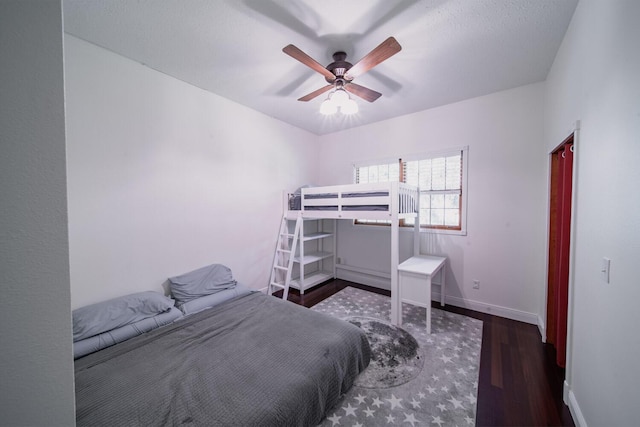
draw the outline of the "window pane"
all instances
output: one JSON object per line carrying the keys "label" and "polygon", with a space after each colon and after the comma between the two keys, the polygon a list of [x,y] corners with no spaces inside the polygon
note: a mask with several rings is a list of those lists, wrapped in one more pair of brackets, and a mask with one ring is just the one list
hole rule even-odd
{"label": "window pane", "polygon": [[431,203],[430,202],[431,196],[428,194],[421,194],[420,197],[420,208],[422,208],[427,209],[431,207]]}
{"label": "window pane", "polygon": [[445,208],[450,209],[459,209],[460,205],[459,203],[460,199],[459,194],[446,194],[445,197]]}
{"label": "window pane", "polygon": [[379,182],[378,179],[378,167],[376,166],[373,166],[369,167],[369,176],[368,180],[370,183],[374,183]]}
{"label": "window pane", "polygon": [[356,183],[360,183],[364,184],[368,183],[385,182],[395,182],[399,181],[399,164],[395,162],[393,163],[377,165],[356,167]]}
{"label": "window pane", "polygon": [[445,209],[444,214],[444,222],[446,226],[459,226],[459,210],[455,209]]}
{"label": "window pane", "polygon": [[383,165],[379,165],[378,183],[379,182],[388,182],[389,180],[389,166],[390,165],[387,164]]}
{"label": "window pane", "polygon": [[445,206],[445,195],[443,194],[434,194],[432,195],[431,196],[431,208],[444,208]]}
{"label": "window pane", "polygon": [[389,164],[389,181],[394,182],[398,182],[400,177],[399,170],[399,162],[394,162],[396,163]]}
{"label": "window pane", "polygon": [[446,158],[446,189],[460,189],[461,185],[461,158],[460,154],[455,156],[451,156]]}
{"label": "window pane", "polygon": [[431,159],[426,159],[419,161],[419,182],[418,186],[422,189],[427,190],[431,190],[432,182],[432,172],[431,174],[432,163]]}
{"label": "window pane", "polygon": [[430,214],[431,225],[444,225],[444,209],[431,209],[431,216]]}
{"label": "window pane", "polygon": [[357,170],[356,179],[356,183],[368,183],[368,173],[369,175],[368,167],[358,167]]}
{"label": "window pane", "polygon": [[444,190],[446,183],[446,165],[445,158],[441,157],[442,158],[437,158],[431,159],[432,166],[431,167],[431,176],[432,174],[431,183],[431,190]]}

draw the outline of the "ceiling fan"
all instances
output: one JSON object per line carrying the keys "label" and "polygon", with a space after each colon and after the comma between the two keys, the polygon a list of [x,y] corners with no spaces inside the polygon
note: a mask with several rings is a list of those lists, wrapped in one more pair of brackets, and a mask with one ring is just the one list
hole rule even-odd
{"label": "ceiling fan", "polygon": [[360,85],[353,83],[353,80],[400,51],[401,47],[394,37],[389,37],[354,65],[346,61],[346,52],[338,51],[333,54],[333,62],[325,67],[295,46],[290,44],[283,48],[283,52],[324,76],[328,84],[298,99],[304,102],[309,101],[328,91],[333,90],[321,106],[321,114],[333,114],[339,106],[343,114],[351,114],[357,111],[357,105],[346,92],[349,92],[369,102],[373,102],[380,97],[381,93]]}

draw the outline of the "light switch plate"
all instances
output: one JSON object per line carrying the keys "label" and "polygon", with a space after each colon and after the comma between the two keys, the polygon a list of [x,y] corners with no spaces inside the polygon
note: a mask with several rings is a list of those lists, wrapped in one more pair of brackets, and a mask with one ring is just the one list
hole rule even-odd
{"label": "light switch plate", "polygon": [[602,263],[601,271],[602,279],[605,283],[609,283],[610,281],[610,268],[611,260],[607,258],[603,258]]}

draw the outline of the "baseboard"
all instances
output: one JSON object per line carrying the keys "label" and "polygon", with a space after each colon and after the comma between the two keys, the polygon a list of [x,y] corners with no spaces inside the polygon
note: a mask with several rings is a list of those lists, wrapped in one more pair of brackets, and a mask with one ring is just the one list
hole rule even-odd
{"label": "baseboard", "polygon": [[571,414],[576,427],[588,427],[585,419],[578,403],[575,395],[571,389],[566,381],[564,382],[563,393],[565,402],[569,408]]}
{"label": "baseboard", "polygon": [[[505,318],[531,324],[536,325],[538,321],[538,317],[536,314],[510,308],[467,299],[449,296],[445,296],[445,303],[458,307],[464,308]],[[431,299],[439,301],[439,293],[434,293]]]}
{"label": "baseboard", "polygon": [[[454,306],[459,307],[527,323],[539,326],[539,317],[536,313],[531,313],[487,303],[458,297],[445,296],[445,303]],[[389,274],[382,273],[350,266],[342,265],[337,265],[337,277],[344,280],[367,285],[383,289],[390,290],[390,283]],[[439,287],[436,287],[432,295],[432,300],[440,301]]]}
{"label": "baseboard", "polygon": [[541,336],[542,338],[542,342],[545,343],[546,343],[546,326],[545,322],[540,315],[539,317],[538,315],[538,321],[537,325]]}
{"label": "baseboard", "polygon": [[337,278],[365,285],[376,287],[381,289],[390,290],[390,275],[369,270],[366,270],[344,265],[337,265]]}

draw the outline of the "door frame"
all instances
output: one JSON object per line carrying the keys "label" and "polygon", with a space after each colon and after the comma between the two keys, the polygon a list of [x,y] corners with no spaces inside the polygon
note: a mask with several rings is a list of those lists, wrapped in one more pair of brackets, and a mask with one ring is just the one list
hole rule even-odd
{"label": "door frame", "polygon": [[580,122],[578,119],[568,132],[565,138],[548,152],[547,173],[548,186],[547,191],[547,207],[546,211],[547,221],[547,235],[545,265],[545,278],[543,312],[543,317],[539,320],[544,326],[543,342],[547,342],[546,329],[549,326],[545,323],[547,318],[549,259],[549,248],[551,237],[549,233],[550,219],[551,173],[551,155],[567,141],[572,135],[574,148],[573,157],[572,184],[572,193],[571,200],[572,212],[570,224],[569,272],[568,285],[567,326],[565,376],[563,387],[563,400],[565,404],[571,408],[570,400],[574,399],[571,392],[573,339],[574,295],[575,288],[574,284],[575,272],[575,245],[577,209],[577,197],[579,164],[578,159],[579,155],[580,135]]}

